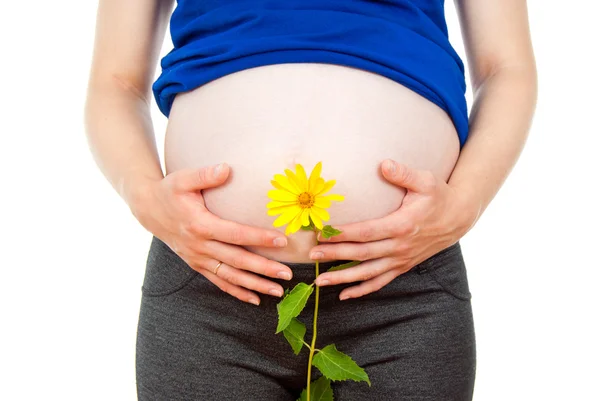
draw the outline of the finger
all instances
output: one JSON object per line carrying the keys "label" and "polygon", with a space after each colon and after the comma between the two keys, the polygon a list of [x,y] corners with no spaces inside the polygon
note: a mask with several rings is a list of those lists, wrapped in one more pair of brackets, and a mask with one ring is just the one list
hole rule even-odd
{"label": "finger", "polygon": [[262,293],[274,296],[281,297],[284,291],[281,285],[260,277],[249,272],[232,267],[225,263],[222,263],[216,275],[234,285],[258,291]]}
{"label": "finger", "polygon": [[340,300],[355,298],[360,297],[379,290],[389,283],[402,273],[401,269],[397,268],[388,271],[385,273],[363,282],[358,285],[345,288],[339,295]]}
{"label": "finger", "polygon": [[219,277],[207,269],[200,269],[199,273],[201,274],[223,291],[241,300],[242,301],[258,305],[260,304],[260,298],[253,292],[232,284],[225,280]]}
{"label": "finger", "polygon": [[318,241],[323,242],[345,242],[349,241],[356,242],[368,242],[390,238],[394,238],[408,234],[414,231],[414,223],[405,218],[397,211],[389,215],[381,218],[363,221],[334,227],[343,232],[329,238],[323,238],[319,232]]}
{"label": "finger", "polygon": [[287,246],[287,238],[284,234],[276,230],[270,230],[242,224],[221,218],[210,212],[205,212],[200,214],[196,221],[192,222],[191,227],[197,234],[205,238],[237,245],[250,245],[266,247],[283,247]]}
{"label": "finger", "polygon": [[336,244],[319,245],[312,248],[310,254],[310,258],[314,260],[347,260],[364,261],[387,256],[395,251],[397,241],[393,238],[365,243],[359,243],[347,242]]}
{"label": "finger", "polygon": [[333,285],[345,283],[350,283],[358,281],[364,281],[369,280],[384,273],[393,267],[390,258],[380,258],[364,262],[352,267],[337,271],[321,273],[314,282],[320,287],[326,285]]}
{"label": "finger", "polygon": [[229,174],[229,167],[227,163],[222,163],[220,169],[218,165],[209,166],[200,168],[187,168],[175,171],[169,175],[174,175],[171,177],[173,188],[176,192],[190,192],[215,187],[222,184]]}
{"label": "finger", "polygon": [[251,252],[241,247],[217,241],[207,241],[203,244],[205,248],[202,253],[209,255],[215,259],[222,261],[235,268],[249,271],[266,276],[288,280],[292,278],[292,270],[286,265]]}
{"label": "finger", "polygon": [[431,171],[412,168],[405,164],[399,163],[387,158],[382,164],[382,169],[384,177],[389,181],[394,184],[401,187],[407,188],[415,192],[423,193],[427,193],[432,191],[436,185],[438,179]]}

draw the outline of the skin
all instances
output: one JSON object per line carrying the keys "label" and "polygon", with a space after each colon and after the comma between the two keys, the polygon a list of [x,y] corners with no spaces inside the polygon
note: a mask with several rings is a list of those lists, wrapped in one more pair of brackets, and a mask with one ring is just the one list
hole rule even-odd
{"label": "skin", "polygon": [[474,101],[470,116],[470,133],[448,183],[436,178],[427,171],[416,170],[401,166],[392,174],[382,166],[382,173],[391,183],[409,189],[401,207],[385,218],[338,226],[344,233],[329,239],[319,239],[329,244],[312,247],[311,253],[322,252],[325,258],[351,259],[365,261],[359,265],[345,270],[319,275],[315,283],[322,286],[326,279],[330,285],[356,281],[363,281],[340,292],[340,299],[356,298],[378,290],[402,273],[456,242],[473,227],[502,185],[518,159],[528,135],[537,100],[537,73],[529,30],[526,2],[521,0],[498,0],[482,2],[475,0],[456,0],[456,5],[459,15],[470,70]]}
{"label": "skin", "polygon": [[[288,239],[276,229],[263,229],[222,219],[208,211],[200,190],[221,185],[228,177],[231,169],[227,165],[215,176],[213,167],[182,169],[164,176],[160,164],[150,115],[151,87],[173,0],[99,0],[96,35],[85,109],[86,132],[90,149],[103,174],[128,205],[132,213],[144,227],[166,243],[193,268],[224,291],[245,302],[261,301],[251,289],[268,295],[270,289],[283,290],[279,284],[259,276],[276,277],[279,271],[293,273],[287,266],[246,250],[242,246],[278,247],[272,240],[280,238],[284,247]],[[344,290],[339,297],[359,297],[379,289],[420,262],[456,242],[474,225],[500,188],[520,155],[530,127],[537,96],[537,76],[524,0],[456,0],[474,91],[474,102],[470,117],[470,134],[448,182],[425,170],[415,170],[399,164],[393,176],[381,165],[383,176],[391,183],[408,190],[400,208],[383,218],[336,226],[344,232],[311,250],[324,252],[323,259],[350,259],[364,261],[359,266],[336,272],[322,274],[316,282],[327,279],[331,285],[357,281],[362,283]],[[218,261],[224,262],[217,275],[212,272]]]}

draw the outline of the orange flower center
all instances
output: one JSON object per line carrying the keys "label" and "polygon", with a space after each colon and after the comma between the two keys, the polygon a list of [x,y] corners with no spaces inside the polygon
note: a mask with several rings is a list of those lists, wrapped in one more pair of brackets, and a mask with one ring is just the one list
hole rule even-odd
{"label": "orange flower center", "polygon": [[300,206],[304,208],[308,208],[312,207],[314,203],[314,199],[312,195],[308,192],[304,192],[299,195],[298,199]]}

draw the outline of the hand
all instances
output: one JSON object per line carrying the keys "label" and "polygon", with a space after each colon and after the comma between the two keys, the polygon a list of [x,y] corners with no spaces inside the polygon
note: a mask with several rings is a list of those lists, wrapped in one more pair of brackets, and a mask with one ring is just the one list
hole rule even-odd
{"label": "hand", "polygon": [[395,162],[391,162],[395,169],[382,168],[384,177],[393,184],[408,189],[399,209],[382,218],[344,225],[334,226],[343,232],[328,239],[318,237],[319,241],[339,244],[319,244],[311,249],[311,259],[316,259],[312,253],[322,252],[320,259],[345,260],[356,260],[362,262],[358,265],[342,270],[320,274],[315,281],[318,286],[325,285],[324,281],[328,279],[329,285],[362,281],[359,285],[346,288],[340,293],[340,300],[359,297],[378,290],[400,275],[442,250],[455,243],[474,225],[479,213],[479,208],[474,200],[468,199],[468,195],[435,176],[431,171],[414,169]]}
{"label": "hand", "polygon": [[[150,183],[139,193],[143,193],[131,208],[133,214],[144,227],[164,242],[192,268],[204,276],[222,290],[243,301],[259,304],[260,299],[251,289],[264,293],[275,290],[282,296],[283,286],[249,272],[291,280],[292,272],[289,267],[248,251],[240,245],[251,245],[267,247],[282,247],[287,245],[286,237],[278,231],[253,227],[222,219],[207,210],[200,190],[221,185],[229,175],[229,166],[225,163],[220,172],[215,170],[216,166],[197,169],[184,169],[169,174],[161,180]],[[219,261],[223,262],[215,276],[213,272]],[[277,276],[282,272],[288,276]]]}

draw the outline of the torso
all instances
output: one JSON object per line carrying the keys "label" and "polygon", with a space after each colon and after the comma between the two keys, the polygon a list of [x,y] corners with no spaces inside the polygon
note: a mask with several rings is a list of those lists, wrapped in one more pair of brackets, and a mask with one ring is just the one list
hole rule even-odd
{"label": "torso", "polygon": [[[459,155],[459,142],[455,127],[445,111],[420,95],[392,80],[370,72],[346,66],[316,63],[286,63],[250,68],[217,79],[191,91],[178,94],[171,109],[165,140],[165,161],[167,174],[183,168],[197,168],[227,161],[231,169],[230,175],[223,185],[202,191],[207,208],[219,217],[245,224],[284,232],[286,226],[275,228],[271,225],[276,217],[267,215],[268,192],[274,175],[301,163],[309,173],[318,161],[322,161],[322,178],[337,181],[330,193],[345,195],[345,201],[334,202],[328,210],[332,218],[323,224],[338,225],[383,217],[399,208],[406,190],[393,185],[382,176],[380,164],[387,157],[415,168],[430,170],[446,181],[450,175]],[[288,237],[288,246],[283,249],[245,246],[250,251],[281,262],[313,262],[307,255],[316,242],[315,233],[301,230]]]}

